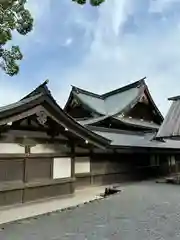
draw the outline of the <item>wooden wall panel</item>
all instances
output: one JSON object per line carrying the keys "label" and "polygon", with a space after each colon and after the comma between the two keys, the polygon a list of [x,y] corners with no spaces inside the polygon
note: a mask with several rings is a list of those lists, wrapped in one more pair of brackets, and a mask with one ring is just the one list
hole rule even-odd
{"label": "wooden wall panel", "polygon": [[33,159],[27,159],[26,162],[26,181],[29,181],[37,179],[49,179],[51,178],[52,164],[53,159],[51,158],[42,158],[36,159],[31,158]]}
{"label": "wooden wall panel", "polygon": [[89,153],[89,149],[88,148],[86,149],[87,148],[75,147],[75,150],[76,154],[79,153],[87,153],[88,154]]}
{"label": "wooden wall panel", "polygon": [[22,203],[22,194],[23,196],[22,190],[12,190],[14,191],[10,191],[0,192],[0,206],[3,206],[15,204]]}
{"label": "wooden wall panel", "polygon": [[24,202],[33,201],[39,199],[45,198],[49,198],[62,195],[69,194],[73,193],[74,188],[73,185],[75,183],[69,182],[67,183],[62,183],[54,185],[44,186],[40,187],[30,188],[25,189],[24,196]]}
{"label": "wooden wall panel", "polygon": [[124,161],[119,161],[115,159],[112,158],[112,159],[99,158],[99,160],[96,156],[96,158],[93,159],[92,157],[91,162],[91,169],[93,174],[101,174],[116,173],[125,172],[129,171],[131,166],[129,165]]}
{"label": "wooden wall panel", "polygon": [[23,164],[23,159],[17,160],[19,159],[8,159],[4,160],[0,160],[0,182],[7,181],[14,181],[23,180],[23,173],[24,169]]}
{"label": "wooden wall panel", "polygon": [[77,177],[76,178],[76,185],[75,183],[76,188],[78,188],[87,187],[91,185],[91,176],[79,176]]}
{"label": "wooden wall panel", "polygon": [[92,180],[94,185],[105,185],[117,183],[129,181],[133,180],[136,178],[132,175],[134,174],[128,173],[112,173],[114,174],[109,174],[95,175],[93,176],[93,180]]}

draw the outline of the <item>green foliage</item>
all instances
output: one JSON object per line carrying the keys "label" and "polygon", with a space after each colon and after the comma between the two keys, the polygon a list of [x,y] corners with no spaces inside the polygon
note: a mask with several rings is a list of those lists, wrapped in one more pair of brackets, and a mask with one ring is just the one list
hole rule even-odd
{"label": "green foliage", "polygon": [[[33,20],[30,13],[25,7],[26,0],[0,0],[0,68],[5,71],[8,75],[12,76],[18,73],[19,71],[19,67],[17,63],[17,61],[22,59],[23,55],[22,55],[18,46],[13,46],[9,49],[7,49],[6,45],[8,41],[12,40],[12,33],[15,29],[20,35],[25,35],[32,30],[33,24]],[[94,6],[98,6],[106,0],[88,0],[91,5]],[[78,3],[82,5],[87,3],[87,0],[71,0]]]}
{"label": "green foliage", "polygon": [[[89,3],[93,6],[98,6],[104,2],[106,0],[89,0]],[[83,5],[87,3],[87,0],[71,0],[78,3],[79,4]]]}
{"label": "green foliage", "polygon": [[18,73],[19,69],[17,62],[17,61],[22,59],[22,55],[18,46],[13,46],[9,49],[6,49],[6,43],[12,39],[12,31],[16,30],[19,34],[24,35],[25,35],[32,30],[33,22],[33,20],[30,14],[30,13],[25,7],[26,0],[0,0],[0,68],[4,70],[8,75],[12,76]]}

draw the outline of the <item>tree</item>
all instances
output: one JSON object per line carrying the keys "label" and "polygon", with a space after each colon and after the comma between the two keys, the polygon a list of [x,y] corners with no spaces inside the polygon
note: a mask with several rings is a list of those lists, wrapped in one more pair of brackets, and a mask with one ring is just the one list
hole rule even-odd
{"label": "tree", "polygon": [[25,35],[32,30],[33,22],[33,18],[32,18],[30,13],[25,7],[26,0],[1,0],[0,3],[0,68],[4,70],[8,75],[12,76],[18,73],[19,69],[19,67],[17,63],[17,61],[22,59],[23,55],[22,55],[18,46],[13,46],[9,49],[8,50],[6,45],[8,41],[12,40],[12,33],[15,29],[20,35]]}
{"label": "tree", "polygon": [[[13,46],[9,49],[8,50],[6,45],[8,41],[12,40],[12,33],[15,29],[20,35],[25,35],[32,30],[33,24],[33,19],[31,16],[30,12],[25,8],[25,4],[27,0],[0,0],[0,68],[4,70],[8,75],[12,76],[18,73],[19,71],[19,67],[17,63],[17,62],[23,58],[23,56],[19,48],[19,46]],[[98,6],[106,0],[88,0],[90,4],[93,6]],[[71,0],[78,3],[79,4],[86,4],[87,0]]]}
{"label": "tree", "polygon": [[[98,6],[106,0],[89,0],[89,1],[92,6]],[[71,0],[78,3],[79,4],[83,5],[87,3],[87,0]]]}

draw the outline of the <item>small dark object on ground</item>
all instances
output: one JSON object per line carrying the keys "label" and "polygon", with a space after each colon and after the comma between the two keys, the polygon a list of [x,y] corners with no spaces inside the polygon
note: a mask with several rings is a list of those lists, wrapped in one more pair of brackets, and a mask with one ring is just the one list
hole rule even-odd
{"label": "small dark object on ground", "polygon": [[122,191],[114,187],[111,188],[105,188],[104,194],[101,195],[104,197],[106,197],[110,195],[116,194]]}

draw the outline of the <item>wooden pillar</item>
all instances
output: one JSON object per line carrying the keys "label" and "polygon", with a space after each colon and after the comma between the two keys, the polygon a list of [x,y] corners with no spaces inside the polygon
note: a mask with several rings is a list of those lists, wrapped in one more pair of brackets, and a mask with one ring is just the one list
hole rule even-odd
{"label": "wooden pillar", "polygon": [[24,175],[23,173],[24,177],[23,180],[25,182],[27,182],[27,160],[30,154],[30,147],[29,146],[25,146],[25,152],[24,167]]}
{"label": "wooden pillar", "polygon": [[[25,146],[25,156],[24,160],[23,173],[23,182],[26,183],[27,181],[27,160],[30,154],[30,147],[29,146]],[[26,202],[25,201],[24,198],[25,200],[24,192],[25,194],[25,189],[23,189],[22,196],[22,203]]]}
{"label": "wooden pillar", "polygon": [[93,154],[93,150],[91,147],[90,152],[90,158],[89,156],[90,162],[90,184],[93,185],[94,183],[93,173],[92,168],[92,162]]}
{"label": "wooden pillar", "polygon": [[71,143],[71,177],[74,178],[75,178],[75,147],[74,143]]}

